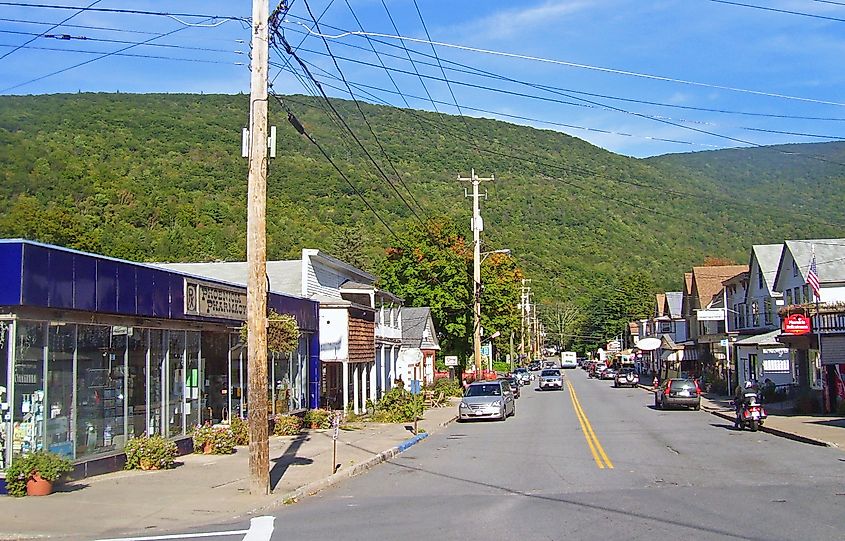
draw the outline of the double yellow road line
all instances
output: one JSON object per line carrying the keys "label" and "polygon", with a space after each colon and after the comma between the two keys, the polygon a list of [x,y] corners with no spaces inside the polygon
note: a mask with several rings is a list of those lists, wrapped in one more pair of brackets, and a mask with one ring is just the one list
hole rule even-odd
{"label": "double yellow road line", "polygon": [[575,413],[578,418],[581,428],[596,464],[601,469],[614,469],[613,464],[608,457],[600,443],[583,409],[571,383],[568,381],[566,382]]}

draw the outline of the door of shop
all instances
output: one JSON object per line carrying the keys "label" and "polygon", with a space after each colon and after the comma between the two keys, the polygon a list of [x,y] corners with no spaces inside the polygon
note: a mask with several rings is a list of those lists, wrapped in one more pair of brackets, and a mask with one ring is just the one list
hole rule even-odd
{"label": "door of shop", "polygon": [[10,350],[9,344],[10,322],[0,321],[0,471],[4,470],[10,459],[9,450],[10,446],[6,446],[12,431],[12,419],[11,404],[8,381],[8,368],[10,364],[9,352]]}

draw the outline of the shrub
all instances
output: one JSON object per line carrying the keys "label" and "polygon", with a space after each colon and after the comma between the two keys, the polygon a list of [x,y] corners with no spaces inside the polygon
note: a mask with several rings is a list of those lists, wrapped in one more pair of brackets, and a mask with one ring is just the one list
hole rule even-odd
{"label": "shrub", "polygon": [[16,457],[6,471],[6,488],[8,493],[13,496],[20,497],[26,495],[26,484],[36,473],[42,478],[53,483],[67,473],[73,470],[73,466],[70,461],[56,454],[44,451],[37,451],[22,456]]}
{"label": "shrub", "polygon": [[159,435],[149,437],[145,436],[133,438],[128,441],[124,449],[127,458],[125,466],[126,470],[137,469],[168,469],[173,468],[177,454],[177,446],[174,442]]}
{"label": "shrub", "polygon": [[293,415],[277,415],[274,419],[273,433],[277,436],[289,436],[298,434],[301,430],[303,423],[300,417]]}
{"label": "shrub", "polygon": [[493,370],[497,372],[509,373],[511,369],[511,366],[509,362],[493,362]]}
{"label": "shrub", "polygon": [[409,422],[420,416],[424,409],[423,398],[421,394],[413,394],[403,389],[393,388],[382,396],[381,400],[375,404],[375,410],[372,416],[372,420],[376,422],[394,423]]}
{"label": "shrub", "polygon": [[326,429],[331,428],[331,412],[323,409],[307,410],[303,418],[304,426],[314,429]]}
{"label": "shrub", "polygon": [[460,397],[463,395],[463,387],[457,379],[445,378],[438,378],[431,387],[431,390],[438,392],[443,392],[445,396]]}
{"label": "shrub", "polygon": [[206,424],[195,429],[193,433],[194,452],[201,453],[205,453],[207,448],[210,454],[234,454],[235,438],[231,428],[227,426],[213,426],[210,424]]}
{"label": "shrub", "polygon": [[235,445],[244,446],[249,444],[249,425],[247,421],[238,416],[231,418],[230,427],[235,441]]}

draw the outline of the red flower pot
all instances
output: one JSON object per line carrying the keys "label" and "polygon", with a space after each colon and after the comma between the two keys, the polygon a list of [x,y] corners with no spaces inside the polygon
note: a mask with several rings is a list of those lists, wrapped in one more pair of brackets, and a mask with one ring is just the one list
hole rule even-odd
{"label": "red flower pot", "polygon": [[45,496],[51,494],[53,490],[53,482],[43,479],[36,471],[27,482],[26,486],[27,496]]}

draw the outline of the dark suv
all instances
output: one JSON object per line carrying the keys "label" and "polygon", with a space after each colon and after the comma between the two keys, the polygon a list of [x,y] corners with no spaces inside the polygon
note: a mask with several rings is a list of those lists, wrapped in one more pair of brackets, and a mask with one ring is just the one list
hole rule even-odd
{"label": "dark suv", "polygon": [[684,406],[696,410],[700,410],[701,396],[701,392],[696,381],[691,379],[682,379],[669,379],[663,382],[655,391],[655,407],[659,409],[666,409],[672,407]]}

